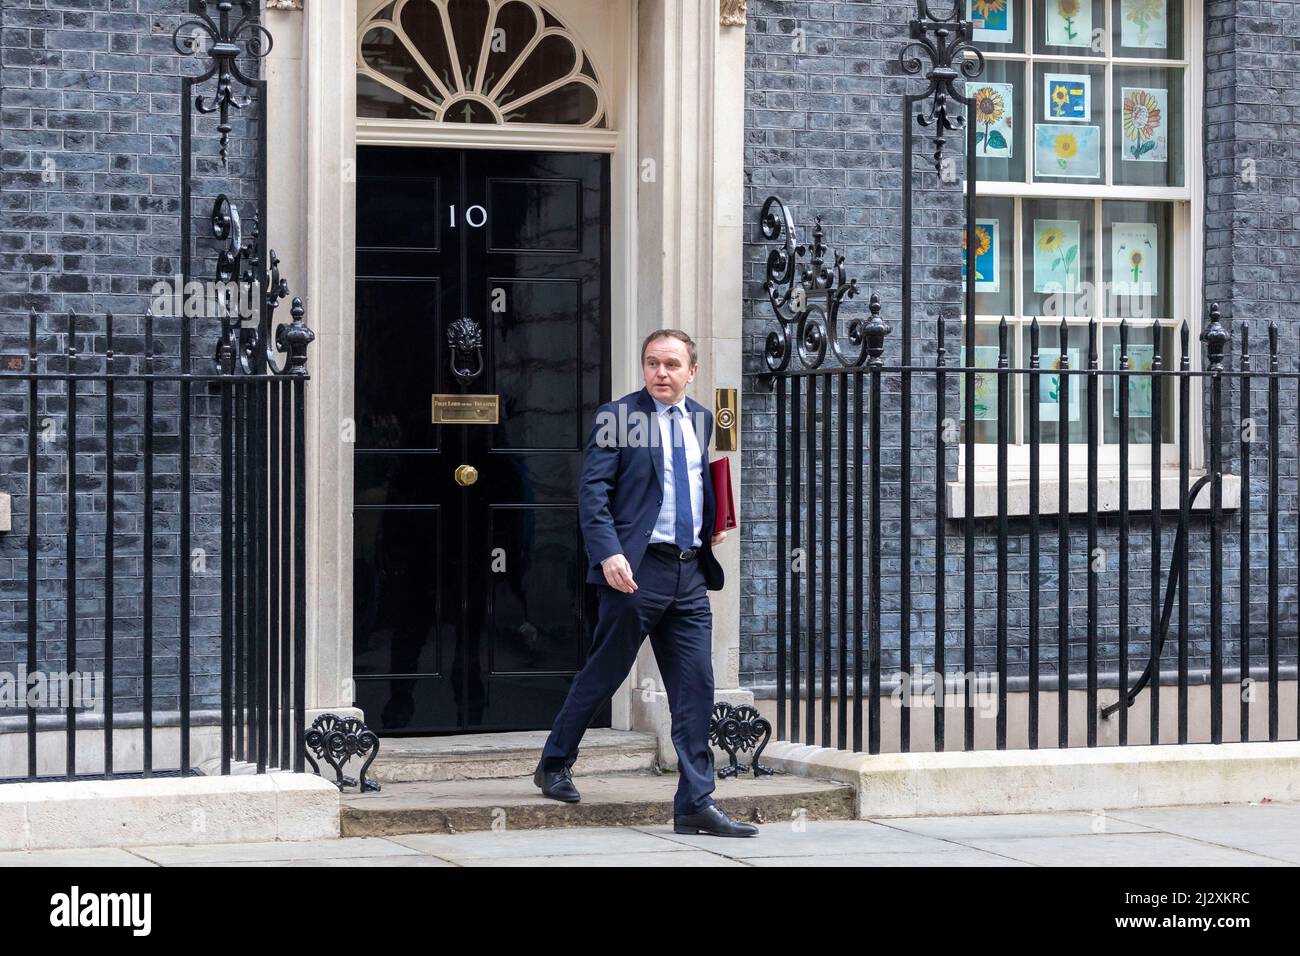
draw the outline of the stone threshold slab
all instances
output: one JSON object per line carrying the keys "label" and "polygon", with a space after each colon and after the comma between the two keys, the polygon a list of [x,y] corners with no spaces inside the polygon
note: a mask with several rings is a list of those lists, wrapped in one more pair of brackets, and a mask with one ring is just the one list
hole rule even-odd
{"label": "stone threshold slab", "polygon": [[[380,737],[380,753],[370,768],[369,775],[380,782],[391,783],[521,777],[532,777],[550,731],[530,731],[418,737]],[[657,739],[653,733],[592,728],[583,736],[577,768],[579,772],[643,772],[653,769],[657,752]],[[357,768],[355,761],[348,769],[354,776]]]}
{"label": "stone threshold slab", "polygon": [[[569,804],[544,798],[530,779],[495,779],[388,784],[379,794],[344,794],[341,818],[343,836],[376,836],[418,833],[453,833],[479,830],[670,824],[678,776],[674,774],[618,774],[579,776],[575,781],[583,798],[580,803]],[[851,786],[783,774],[769,777],[718,780],[713,797],[733,818],[751,823],[797,820],[852,819],[855,792]]]}

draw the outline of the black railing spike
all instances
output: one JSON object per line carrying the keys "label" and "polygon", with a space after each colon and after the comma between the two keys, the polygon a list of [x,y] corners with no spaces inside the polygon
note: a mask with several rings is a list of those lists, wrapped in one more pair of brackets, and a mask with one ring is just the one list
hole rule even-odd
{"label": "black railing spike", "polygon": [[77,353],[75,341],[76,329],[77,315],[74,309],[70,309],[68,313],[68,322],[65,347],[66,353],[69,358],[75,357]]}
{"label": "black railing spike", "polygon": [[35,362],[38,357],[37,344],[37,336],[38,314],[34,306],[30,307],[29,326],[29,352],[33,367],[32,370],[35,371]]}
{"label": "black railing spike", "polygon": [[863,329],[866,345],[866,350],[869,357],[869,364],[880,365],[884,349],[884,338],[889,332],[889,326],[881,318],[881,304],[878,294],[873,292],[869,300],[869,307],[870,317]]}
{"label": "black railing spike", "polygon": [[287,374],[306,375],[307,347],[315,339],[315,334],[305,323],[304,318],[305,312],[301,298],[296,297],[292,300],[290,312],[292,320],[290,325],[280,327],[277,334],[277,346],[280,350],[289,354]]}
{"label": "black railing spike", "polygon": [[1220,311],[1218,303],[1212,303],[1209,310],[1209,323],[1200,335],[1200,339],[1205,345],[1210,369],[1215,371],[1222,370],[1224,353],[1227,344],[1230,339],[1230,331],[1222,324]]}

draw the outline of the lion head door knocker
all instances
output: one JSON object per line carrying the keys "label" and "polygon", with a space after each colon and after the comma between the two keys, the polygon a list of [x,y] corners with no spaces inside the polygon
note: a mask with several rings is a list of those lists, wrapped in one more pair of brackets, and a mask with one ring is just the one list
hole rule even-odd
{"label": "lion head door knocker", "polygon": [[469,318],[461,318],[452,323],[448,329],[447,338],[450,349],[450,368],[457,381],[463,386],[467,386],[483,373],[482,330],[478,323]]}

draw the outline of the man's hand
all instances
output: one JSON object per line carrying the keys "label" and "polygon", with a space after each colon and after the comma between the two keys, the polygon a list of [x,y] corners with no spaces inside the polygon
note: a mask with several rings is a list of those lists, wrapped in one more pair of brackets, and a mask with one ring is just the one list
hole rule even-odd
{"label": "man's hand", "polygon": [[633,578],[630,566],[624,555],[619,553],[606,558],[600,563],[608,584],[615,589],[625,593],[633,593],[638,587]]}
{"label": "man's hand", "polygon": [[725,540],[727,534],[725,530],[720,532],[717,532],[712,535],[711,544],[712,546],[716,546]]}

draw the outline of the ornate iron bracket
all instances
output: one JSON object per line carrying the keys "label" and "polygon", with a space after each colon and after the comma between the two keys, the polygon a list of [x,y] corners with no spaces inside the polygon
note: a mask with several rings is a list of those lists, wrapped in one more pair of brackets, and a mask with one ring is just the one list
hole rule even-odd
{"label": "ornate iron bracket", "polygon": [[[777,329],[766,336],[765,359],[769,372],[759,377],[771,388],[775,376],[788,370],[796,351],[803,369],[815,369],[821,367],[829,347],[844,367],[860,367],[866,358],[865,326],[861,318],[852,318],[844,332],[851,347],[842,347],[839,331],[839,313],[843,300],[857,296],[857,280],[846,278],[843,255],[834,255],[827,266],[828,250],[820,217],[815,218],[811,246],[795,244],[793,224],[789,212],[778,197],[769,195],[760,212],[762,237],[775,244],[768,256],[764,286],[777,321]],[[800,264],[806,255],[809,262]]]}
{"label": "ornate iron bracket", "polygon": [[751,750],[757,745],[753,758],[752,771],[754,777],[774,775],[776,771],[760,763],[761,754],[770,740],[772,732],[771,723],[763,718],[757,709],[747,705],[734,706],[725,702],[716,702],[710,726],[710,741],[725,751],[729,757],[729,765],[716,772],[719,778],[727,778],[736,776],[751,769],[751,765],[738,763],[737,752]]}
{"label": "ornate iron bracket", "polygon": [[[377,736],[358,718],[329,713],[318,716],[305,734],[306,758],[315,773],[322,776],[316,758],[322,758],[333,768],[336,778],[335,782],[341,792],[347,786],[356,786],[359,780],[359,792],[378,792],[381,788],[379,783],[366,780],[366,773],[378,754],[380,745]],[[343,768],[352,757],[364,757],[365,761],[356,779],[344,775]]]}
{"label": "ornate iron bracket", "polygon": [[[936,171],[941,171],[946,140],[945,133],[965,129],[965,116],[949,114],[949,99],[968,107],[972,101],[957,91],[954,84],[960,77],[970,81],[982,74],[984,66],[984,56],[972,43],[972,24],[963,18],[963,0],[954,0],[952,12],[945,16],[934,14],[929,0],[917,0],[917,16],[909,22],[909,41],[900,52],[899,63],[904,74],[924,76],[930,87],[913,98],[922,104],[915,121],[922,127],[933,126],[935,147],[933,158]],[[927,58],[929,64],[923,64],[921,54]]]}
{"label": "ornate iron bracket", "polygon": [[[276,374],[306,375],[307,345],[314,340],[314,333],[304,322],[305,311],[300,298],[293,298],[291,305],[291,323],[272,327],[274,313],[281,300],[289,295],[288,282],[279,275],[279,258],[272,249],[266,262],[262,259],[259,222],[254,218],[249,238],[244,241],[242,223],[237,206],[224,194],[216,198],[211,215],[213,236],[222,243],[216,267],[216,280],[222,286],[221,331],[214,358],[219,373],[257,374],[264,365]],[[250,327],[246,322],[249,306],[256,311],[256,323]],[[277,352],[289,356],[286,363],[277,362]]]}
{"label": "ornate iron bracket", "polygon": [[[478,323],[469,318],[462,318],[452,322],[447,332],[447,339],[450,351],[450,368],[453,375],[462,386],[467,386],[482,374],[484,367],[482,347],[482,330]],[[462,359],[474,362],[472,366],[464,365]]]}
{"label": "ornate iron bracket", "polygon": [[[258,21],[257,4],[252,0],[199,0],[197,18],[183,21],[172,34],[173,46],[179,55],[188,56],[206,53],[212,57],[212,65],[194,81],[200,83],[217,76],[216,94],[209,96],[198,95],[193,105],[202,114],[218,113],[221,163],[224,168],[227,164],[229,140],[231,130],[230,111],[245,109],[251,102],[251,98],[235,96],[234,89],[236,79],[246,88],[252,88],[256,82],[240,70],[236,59],[242,55],[258,59],[265,57],[273,46],[273,37]],[[240,18],[232,27],[231,18],[236,4],[243,10]],[[216,20],[208,11],[213,6],[217,12]]]}

